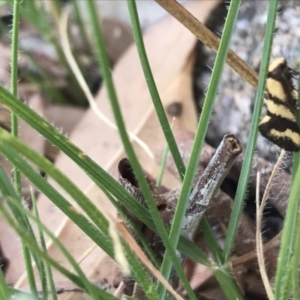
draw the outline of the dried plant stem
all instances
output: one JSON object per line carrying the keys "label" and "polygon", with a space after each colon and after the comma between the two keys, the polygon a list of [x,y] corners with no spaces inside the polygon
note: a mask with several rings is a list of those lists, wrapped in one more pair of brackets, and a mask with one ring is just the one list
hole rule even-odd
{"label": "dried plant stem", "polygon": [[269,281],[265,266],[262,238],[261,233],[261,228],[262,214],[263,210],[260,209],[264,207],[263,206],[259,207],[259,194],[260,176],[260,172],[258,172],[257,174],[257,178],[256,199],[256,215],[257,219],[256,230],[256,246],[257,258],[260,271],[260,273],[264,286],[269,299],[274,300],[274,296],[271,285]]}
{"label": "dried plant stem", "polygon": [[[212,50],[217,51],[219,47],[220,42],[219,38],[197,19],[187,10],[180,4],[174,0],[154,0],[167,11],[182,24],[189,30],[202,42]],[[246,64],[244,60],[243,60],[231,50],[229,50],[226,61],[237,73],[247,81],[255,88],[257,88],[258,82],[258,76],[256,72]]]}
{"label": "dried plant stem", "polygon": [[232,135],[226,135],[223,139],[201,177],[198,180],[191,194],[185,216],[184,222],[180,233],[191,240],[193,240],[196,231],[199,225],[199,223],[210,201],[215,193],[219,188],[234,162],[237,156],[241,153],[242,149],[237,139]]}
{"label": "dried plant stem", "polygon": [[[68,38],[67,29],[68,15],[69,13],[66,9],[62,14],[59,28],[62,48],[65,55],[68,63],[78,82],[88,101],[91,108],[100,120],[101,120],[105,123],[110,127],[117,130],[117,126],[99,110],[99,109],[92,94],[91,93],[89,88],[71,51],[70,43]],[[149,147],[141,139],[137,137],[134,133],[128,132],[128,134],[132,140],[134,140],[151,158],[155,158]]]}
{"label": "dried plant stem", "polygon": [[262,279],[269,299],[272,300],[274,299],[274,296],[271,285],[268,278],[265,266],[263,249],[263,245],[261,233],[261,228],[262,222],[263,212],[268,196],[273,181],[280,165],[285,154],[285,150],[282,150],[278,159],[274,167],[270,177],[261,202],[261,205],[259,205],[259,196],[260,176],[260,172],[257,173],[256,204],[256,218],[257,222],[256,227],[256,246],[258,263]]}
{"label": "dried plant stem", "polygon": [[265,190],[264,193],[261,203],[260,208],[260,212],[261,216],[263,214],[263,210],[267,200],[271,187],[278,170],[280,166],[282,161],[285,154],[285,150],[281,150],[281,152],[277,161],[274,167],[269,179]]}

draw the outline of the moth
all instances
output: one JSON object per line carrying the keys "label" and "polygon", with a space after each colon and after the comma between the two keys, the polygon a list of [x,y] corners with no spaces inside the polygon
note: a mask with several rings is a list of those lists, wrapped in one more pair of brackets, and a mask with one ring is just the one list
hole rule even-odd
{"label": "moth", "polygon": [[266,87],[267,114],[261,121],[259,125],[259,130],[262,136],[263,136],[275,144],[287,151],[291,151],[296,152],[300,150],[300,130],[297,121],[297,107],[296,92],[292,80],[299,73],[287,66],[286,58],[277,58],[269,67],[267,76]]}

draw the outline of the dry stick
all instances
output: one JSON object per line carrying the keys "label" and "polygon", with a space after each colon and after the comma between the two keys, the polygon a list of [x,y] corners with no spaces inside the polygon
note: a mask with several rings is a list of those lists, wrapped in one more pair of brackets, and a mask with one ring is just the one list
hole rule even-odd
{"label": "dry stick", "polygon": [[181,230],[181,234],[191,240],[193,240],[200,221],[210,201],[213,197],[215,193],[219,188],[233,164],[237,156],[241,153],[242,149],[238,140],[232,135],[226,135],[223,139],[202,175],[197,182],[191,194],[185,216],[185,219]]}
{"label": "dry stick", "polygon": [[[211,49],[217,51],[219,47],[219,38],[213,33],[203,24],[197,19],[185,8],[180,4],[174,0],[154,0],[175,18],[196,36],[200,41]],[[258,80],[258,76],[256,72],[246,64],[244,60],[243,60],[231,50],[229,50],[226,61],[237,73],[247,81],[255,88],[257,88]]]}
{"label": "dry stick", "polygon": [[269,299],[272,300],[274,299],[274,296],[271,285],[268,278],[265,266],[264,260],[263,245],[261,233],[261,226],[262,222],[263,212],[271,186],[276,174],[279,167],[285,154],[285,150],[282,150],[278,159],[274,167],[270,177],[261,202],[261,204],[259,207],[259,196],[260,176],[260,172],[257,173],[257,177],[256,200],[256,209],[257,213],[256,220],[257,218],[256,231],[256,241],[257,257],[260,271],[264,286]]}

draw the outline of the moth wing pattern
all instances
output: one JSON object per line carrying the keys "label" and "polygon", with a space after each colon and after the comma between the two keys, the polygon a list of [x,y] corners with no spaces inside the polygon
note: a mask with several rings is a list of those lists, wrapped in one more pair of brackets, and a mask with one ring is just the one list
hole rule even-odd
{"label": "moth wing pattern", "polygon": [[[273,116],[273,117],[266,116],[259,124],[259,130],[262,136],[263,136],[275,144],[284,149],[288,151],[296,152],[300,150],[300,130],[298,124],[295,122],[289,123],[284,120],[280,117]],[[293,126],[292,131],[291,126]]]}
{"label": "moth wing pattern", "polygon": [[263,136],[278,146],[288,151],[296,152],[300,150],[300,130],[297,121],[297,108],[296,91],[293,82],[293,78],[299,73],[288,67],[285,58],[277,58],[269,67],[266,85],[267,105],[267,115],[262,120],[259,125],[259,130],[262,135]]}

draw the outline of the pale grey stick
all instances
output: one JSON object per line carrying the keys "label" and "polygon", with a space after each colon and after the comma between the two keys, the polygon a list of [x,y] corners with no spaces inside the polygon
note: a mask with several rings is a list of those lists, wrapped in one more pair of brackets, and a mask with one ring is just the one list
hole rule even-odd
{"label": "pale grey stick", "polygon": [[200,221],[210,201],[222,183],[233,164],[237,156],[241,153],[242,149],[239,142],[234,135],[226,135],[223,139],[203,173],[197,182],[191,194],[186,212],[183,226],[181,230],[181,234],[191,240],[193,240]]}

